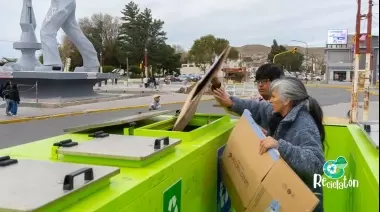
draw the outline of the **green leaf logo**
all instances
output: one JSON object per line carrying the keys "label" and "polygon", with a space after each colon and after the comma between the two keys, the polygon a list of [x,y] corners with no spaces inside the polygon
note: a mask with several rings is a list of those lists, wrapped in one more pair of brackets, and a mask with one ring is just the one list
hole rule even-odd
{"label": "green leaf logo", "polygon": [[342,156],[339,156],[336,160],[332,160],[326,161],[323,167],[323,171],[328,178],[333,179],[338,179],[345,175],[344,174],[344,169],[347,167],[348,163],[346,159]]}

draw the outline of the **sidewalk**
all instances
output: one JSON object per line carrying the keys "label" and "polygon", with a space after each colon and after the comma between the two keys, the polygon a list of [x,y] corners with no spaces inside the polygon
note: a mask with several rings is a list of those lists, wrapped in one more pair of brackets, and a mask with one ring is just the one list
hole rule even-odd
{"label": "sidewalk", "polygon": [[176,92],[182,87],[184,87],[184,85],[172,84],[174,85],[163,85],[157,86],[157,89],[145,88],[141,87],[137,84],[126,85],[124,84],[119,84],[115,85],[107,84],[108,85],[103,85],[100,87],[95,86],[93,90],[100,92],[120,93],[133,93],[140,92],[138,93],[145,92],[151,93],[164,92]]}
{"label": "sidewalk", "polygon": [[[347,114],[350,109],[351,108],[350,103],[340,103],[335,105],[325,106],[323,108],[324,116],[327,117],[336,117],[343,118],[347,117]],[[369,109],[368,113],[369,121],[375,120],[379,120],[379,102],[377,101],[371,101],[369,104]],[[360,107],[358,109],[358,119],[359,121],[363,119],[363,109],[364,108]],[[359,106],[362,106],[364,102],[359,102]]]}
{"label": "sidewalk", "polygon": [[[328,84],[316,83],[311,83],[309,84],[305,84],[306,87],[315,87],[332,88],[338,88],[347,89],[351,91],[352,87],[352,84],[350,83],[341,84],[335,83]],[[378,91],[379,89],[378,87],[374,86],[370,86],[370,91]]]}
{"label": "sidewalk", "polygon": [[[369,94],[375,96],[379,96],[379,88],[370,88],[369,90]],[[358,92],[360,93],[364,93],[364,90],[363,89],[359,89]],[[345,89],[347,90],[345,91],[352,92],[352,88],[347,88],[349,89]]]}
{"label": "sidewalk", "polygon": [[[145,96],[147,97],[142,97],[130,99],[119,100],[108,102],[103,102],[88,104],[79,105],[62,108],[43,108],[19,107],[19,113],[17,117],[6,116],[5,113],[2,117],[0,114],[0,124],[7,124],[11,123],[24,122],[32,120],[41,120],[45,119],[79,115],[83,114],[96,113],[108,111],[113,111],[129,109],[140,108],[148,108],[148,106],[152,100],[152,96]],[[176,94],[165,94],[161,95],[161,104],[164,105],[184,103],[188,95],[184,94]],[[203,95],[201,101],[213,100],[214,98],[208,95]]]}

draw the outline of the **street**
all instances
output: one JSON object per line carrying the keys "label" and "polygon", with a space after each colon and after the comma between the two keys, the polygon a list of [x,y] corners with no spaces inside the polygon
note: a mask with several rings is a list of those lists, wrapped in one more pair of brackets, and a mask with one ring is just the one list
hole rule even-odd
{"label": "street", "polygon": [[[138,114],[138,112],[147,112],[148,108],[143,108],[139,109],[134,109],[115,111],[101,113],[97,113],[59,118],[31,121],[29,122],[0,125],[0,133],[1,137],[0,142],[0,149],[30,142],[58,135],[63,134],[63,129],[88,123],[100,121],[105,121],[127,116]],[[198,107],[198,112],[211,113],[223,113],[224,109],[212,107],[215,101],[207,101],[205,102],[201,102]],[[181,109],[182,104],[175,104],[171,105],[166,105],[161,109],[176,110]]]}
{"label": "street", "polygon": [[[142,108],[138,109],[132,109],[88,114],[84,115],[72,116],[42,120],[38,120],[21,123],[5,124],[0,126],[0,149],[38,140],[58,135],[63,134],[63,129],[84,124],[91,122],[95,122],[111,120],[117,118],[133,115],[139,112],[147,111],[147,108]],[[323,107],[327,110],[328,106],[332,106],[341,103],[346,103],[350,102],[350,93],[344,89],[336,88],[324,88],[308,87],[309,94],[318,100]],[[200,103],[197,111],[201,113],[210,113],[223,114],[226,112],[221,108],[213,107],[217,102],[213,101],[205,101]],[[334,116],[340,112],[340,117],[348,111],[349,107],[345,108],[341,108],[330,110],[326,116]],[[175,104],[171,105],[163,105],[162,109],[176,110],[181,109],[182,104]],[[378,96],[371,95],[371,101],[379,102]],[[378,102],[376,106],[372,106],[371,110],[377,112]],[[363,98],[362,92],[359,97],[359,102],[362,102]],[[379,117],[378,111],[377,114],[370,114],[371,117]]]}

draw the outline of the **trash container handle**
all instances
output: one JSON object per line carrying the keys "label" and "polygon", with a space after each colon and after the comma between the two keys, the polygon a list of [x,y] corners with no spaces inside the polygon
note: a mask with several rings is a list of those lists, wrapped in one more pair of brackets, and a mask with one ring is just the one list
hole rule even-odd
{"label": "trash container handle", "polygon": [[18,163],[18,160],[16,159],[11,159],[10,156],[0,156],[0,167],[3,167]]}
{"label": "trash container handle", "polygon": [[157,149],[161,149],[161,143],[163,140],[163,145],[166,146],[170,145],[169,144],[169,138],[170,137],[167,136],[163,137],[155,139],[154,145],[154,149],[159,150]]}
{"label": "trash container handle", "polygon": [[63,190],[72,190],[74,187],[74,178],[79,175],[82,174],[84,174],[84,180],[89,181],[93,180],[94,178],[93,169],[91,168],[81,168],[71,173],[66,175],[64,178],[63,186]]}

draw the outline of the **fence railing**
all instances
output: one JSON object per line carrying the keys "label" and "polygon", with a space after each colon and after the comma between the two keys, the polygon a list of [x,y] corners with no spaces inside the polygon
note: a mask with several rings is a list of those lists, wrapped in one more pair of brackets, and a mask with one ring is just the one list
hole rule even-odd
{"label": "fence railing", "polygon": [[37,104],[39,102],[38,97],[38,81],[36,81],[35,84],[18,84],[18,87],[20,95],[22,95],[22,93],[30,92],[32,90],[36,91],[35,92],[35,99]]}
{"label": "fence railing", "polygon": [[246,83],[240,83],[228,84],[230,83],[225,84],[225,88],[227,92],[231,95],[238,96],[253,96],[258,94],[258,91],[256,87],[253,82],[250,82]]}

